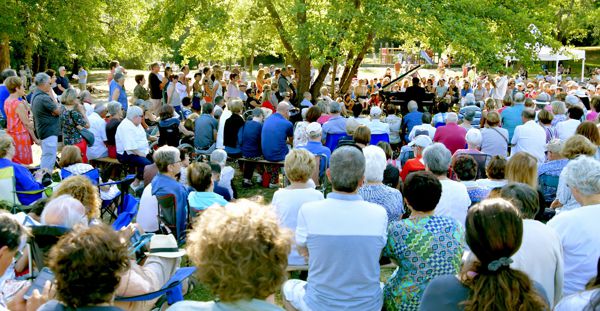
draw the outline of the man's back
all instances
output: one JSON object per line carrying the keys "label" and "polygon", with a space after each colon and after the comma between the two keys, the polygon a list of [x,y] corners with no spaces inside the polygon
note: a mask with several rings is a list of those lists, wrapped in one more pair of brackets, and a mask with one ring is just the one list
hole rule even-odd
{"label": "man's back", "polygon": [[415,100],[419,105],[422,101],[425,95],[425,90],[423,87],[412,85],[414,86],[409,86],[406,90],[405,95],[405,99],[407,102],[411,100]]}
{"label": "man's back", "polygon": [[149,81],[149,87],[150,91],[151,99],[161,99],[162,97],[162,91],[160,87],[161,82],[157,74],[151,72],[148,79]]}
{"label": "man's back", "polygon": [[309,273],[304,300],[309,307],[314,310],[380,310],[382,305],[382,293],[379,283],[379,258],[386,241],[387,214],[383,207],[363,201],[359,195],[350,195],[330,193],[326,200],[304,204],[299,211],[296,233],[297,244],[307,246],[309,257]]}
{"label": "man's back", "polygon": [[218,128],[218,122],[211,115],[207,114],[202,114],[195,122],[195,131],[194,144],[196,148],[201,149],[206,149],[210,147],[215,142],[214,133]]}
{"label": "man's back", "polygon": [[41,140],[50,136],[59,135],[60,127],[59,122],[59,116],[55,116],[53,113],[57,106],[49,95],[36,88],[33,95],[32,106],[32,112],[37,134]]}
{"label": "man's back", "polygon": [[467,131],[463,128],[453,123],[448,123],[447,125],[439,127],[436,131],[434,137],[433,141],[443,143],[450,151],[453,155],[456,150],[465,148],[466,144],[465,136]]}
{"label": "man's back", "polygon": [[521,114],[525,107],[523,104],[515,104],[514,106],[508,107],[502,111],[501,115],[502,119],[502,127],[508,130],[509,134],[509,141],[512,140],[513,135],[514,131],[517,126],[522,124],[522,119]]}
{"label": "man's back", "polygon": [[264,121],[264,124],[262,128],[261,137],[262,151],[265,159],[269,161],[283,161],[288,151],[286,143],[288,137],[293,137],[293,126],[291,122],[287,120],[279,113],[275,113]]}

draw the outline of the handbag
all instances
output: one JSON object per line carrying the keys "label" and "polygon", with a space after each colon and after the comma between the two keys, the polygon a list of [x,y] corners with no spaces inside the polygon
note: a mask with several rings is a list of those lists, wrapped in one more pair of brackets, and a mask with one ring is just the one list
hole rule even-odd
{"label": "handbag", "polygon": [[[94,144],[95,140],[94,134],[92,132],[85,128],[81,129],[77,129],[77,127],[75,127],[80,135],[81,135],[86,142],[88,146],[90,146]],[[75,122],[72,115],[72,110],[69,114],[70,117],[73,122],[74,124]]]}

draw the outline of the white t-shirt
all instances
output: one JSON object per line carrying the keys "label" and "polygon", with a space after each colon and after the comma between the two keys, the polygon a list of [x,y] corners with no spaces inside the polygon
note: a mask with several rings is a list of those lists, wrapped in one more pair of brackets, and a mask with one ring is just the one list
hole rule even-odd
{"label": "white t-shirt", "polygon": [[511,268],[523,271],[534,281],[538,282],[544,289],[552,306],[558,302],[562,296],[563,278],[563,259],[562,248],[559,237],[554,229],[538,221],[530,219],[523,219],[523,237],[521,246],[517,252],[512,257],[513,261]]}
{"label": "white t-shirt", "polygon": [[[278,189],[273,196],[272,205],[279,218],[281,225],[294,231],[296,230],[298,213],[301,206],[305,203],[322,200],[324,199],[323,194],[313,188],[308,188],[304,189]],[[288,258],[288,265],[305,265],[306,263],[305,259],[298,252],[295,243],[292,246],[291,252]]]}
{"label": "white t-shirt", "polygon": [[149,151],[149,147],[148,142],[146,137],[146,133],[141,125],[136,126],[129,119],[125,118],[121,122],[117,128],[115,138],[117,153],[123,155],[125,151],[130,150],[136,150],[146,155],[147,155]]}
{"label": "white t-shirt", "polygon": [[493,99],[497,99],[502,100],[506,94],[508,85],[508,80],[507,76],[501,76],[503,77],[499,77],[498,81],[496,82],[496,86],[494,90],[493,97]]}
{"label": "white t-shirt", "polygon": [[600,288],[581,292],[566,297],[561,300],[555,307],[554,311],[573,311],[578,310],[576,311],[583,310],[590,303],[594,295],[600,295]]}
{"label": "white t-shirt", "polygon": [[428,132],[429,137],[433,140],[434,136],[435,136],[436,128],[434,127],[430,124],[423,124],[419,125],[416,125],[412,128],[410,133],[409,134],[409,140],[412,141],[417,131],[422,131],[424,130]]}
{"label": "white t-shirt", "polygon": [[511,141],[514,146],[511,150],[511,156],[519,152],[526,152],[534,156],[538,161],[538,163],[542,163],[545,161],[546,139],[546,134],[544,129],[534,121],[530,120],[524,124],[516,127]]}
{"label": "white t-shirt", "polygon": [[230,110],[226,107],[223,111],[219,120],[217,133],[216,148],[223,149],[224,147],[224,128],[226,120],[231,117],[232,114]]}
{"label": "white t-shirt", "polygon": [[563,142],[575,134],[577,128],[581,122],[579,120],[569,119],[568,120],[562,121],[557,123],[556,128],[558,138]]}
{"label": "white t-shirt", "polygon": [[107,148],[104,142],[107,140],[106,129],[106,122],[98,114],[94,112],[88,118],[90,125],[89,129],[94,135],[94,143],[92,146],[88,146],[87,151],[87,155],[88,159],[96,159],[102,157],[103,155],[107,155]]}
{"label": "white t-shirt", "polygon": [[175,87],[177,92],[178,92],[180,100],[181,99],[185,98],[183,97],[188,97],[187,89],[186,85],[180,82],[177,82]]}
{"label": "white t-shirt", "polygon": [[390,129],[389,124],[381,122],[379,119],[374,119],[366,126],[371,130],[371,134],[388,134],[390,133]]}
{"label": "white t-shirt", "polygon": [[439,202],[434,211],[434,214],[440,216],[445,216],[450,217],[456,220],[464,226],[466,219],[468,209],[471,204],[471,202],[465,185],[459,182],[448,179],[440,180],[442,186],[442,194]]}
{"label": "white t-shirt", "polygon": [[567,212],[559,213],[546,224],[556,230],[562,244],[564,261],[564,280],[563,295],[569,295],[584,290],[586,283],[591,279],[596,276],[598,259],[600,256],[600,227],[597,222],[600,218],[600,204],[581,207]]}
{"label": "white t-shirt", "polygon": [[158,220],[158,202],[156,196],[152,195],[152,185],[150,182],[144,189],[142,195],[140,199],[139,210],[136,217],[136,221],[145,232],[154,232],[158,231],[159,227]]}

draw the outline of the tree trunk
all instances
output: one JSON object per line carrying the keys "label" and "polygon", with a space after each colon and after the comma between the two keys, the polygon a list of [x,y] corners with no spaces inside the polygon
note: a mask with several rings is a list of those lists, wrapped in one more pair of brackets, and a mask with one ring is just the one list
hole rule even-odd
{"label": "tree trunk", "polygon": [[331,63],[328,61],[323,64],[323,65],[320,69],[318,74],[315,80],[311,86],[310,88],[310,92],[314,101],[315,100],[320,96],[320,90],[323,85],[324,81],[331,66]]}
{"label": "tree trunk", "polygon": [[339,85],[341,89],[341,87],[345,82],[349,75],[351,66],[350,66],[353,60],[354,56],[354,52],[352,50],[348,53],[344,66],[344,70],[341,77],[339,81]]}
{"label": "tree trunk", "polygon": [[333,67],[331,81],[330,89],[330,93],[333,98],[334,98],[338,97],[335,94],[335,79],[337,75],[337,66],[338,68],[337,58],[333,60],[333,64],[332,65]]}
{"label": "tree trunk", "polygon": [[1,34],[0,37],[0,70],[3,70],[10,67],[10,40],[8,35],[6,34]]}
{"label": "tree trunk", "polygon": [[345,81],[344,85],[340,85],[340,94],[345,94],[348,90],[350,86],[352,79],[358,72],[359,67],[364,59],[364,57],[374,38],[374,32],[370,32],[361,50],[354,60],[348,76]]}
{"label": "tree trunk", "polygon": [[254,57],[254,49],[252,49],[251,52],[249,59],[249,74],[251,77],[253,73]]}

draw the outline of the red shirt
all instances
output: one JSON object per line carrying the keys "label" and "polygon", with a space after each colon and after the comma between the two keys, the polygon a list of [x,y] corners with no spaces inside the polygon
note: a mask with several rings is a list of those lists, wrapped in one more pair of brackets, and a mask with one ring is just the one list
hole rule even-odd
{"label": "red shirt", "polygon": [[456,150],[465,148],[466,144],[466,140],[465,137],[466,133],[466,129],[454,123],[448,123],[447,125],[439,127],[436,131],[434,137],[433,141],[442,143],[449,149],[451,154],[455,154]]}
{"label": "red shirt", "polygon": [[407,160],[407,161],[401,171],[400,176],[403,182],[406,178],[409,173],[417,171],[425,170],[425,166],[423,162],[421,160],[421,156],[415,158]]}

